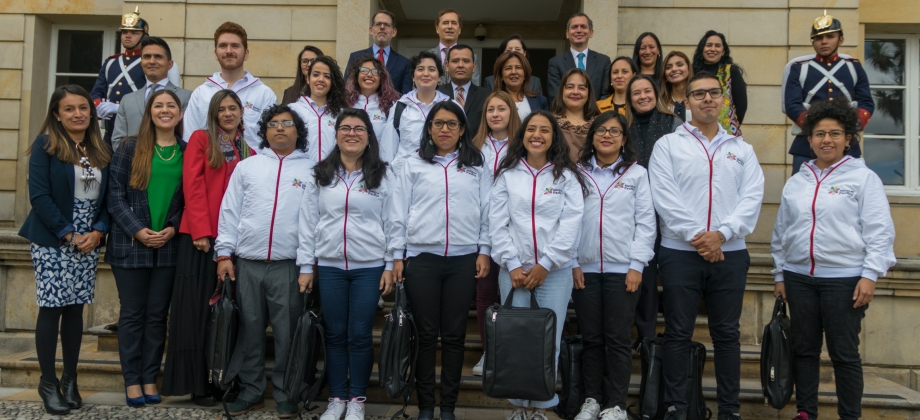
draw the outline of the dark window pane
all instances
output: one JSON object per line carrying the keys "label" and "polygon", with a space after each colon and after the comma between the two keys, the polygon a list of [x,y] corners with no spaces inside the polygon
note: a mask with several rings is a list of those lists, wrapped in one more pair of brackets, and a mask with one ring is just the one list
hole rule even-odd
{"label": "dark window pane", "polygon": [[92,31],[60,30],[58,37],[57,65],[56,72],[61,73],[98,73],[103,59],[103,31]]}
{"label": "dark window pane", "polygon": [[78,85],[84,88],[87,92],[91,91],[96,80],[95,76],[90,77],[80,76],[57,76],[55,80],[55,88],[65,85],[74,84]]}
{"label": "dark window pane", "polygon": [[865,42],[865,68],[871,85],[903,85],[905,72],[904,64],[905,40],[890,39],[884,40],[877,40],[867,39]]}
{"label": "dark window pane", "polygon": [[871,169],[877,173],[885,185],[904,185],[904,160],[905,156],[904,141],[901,139],[886,139],[864,138],[864,156],[866,163]]}
{"label": "dark window pane", "polygon": [[875,103],[875,110],[865,130],[866,134],[891,135],[900,135],[904,134],[904,91],[895,89],[872,89],[872,96]]}

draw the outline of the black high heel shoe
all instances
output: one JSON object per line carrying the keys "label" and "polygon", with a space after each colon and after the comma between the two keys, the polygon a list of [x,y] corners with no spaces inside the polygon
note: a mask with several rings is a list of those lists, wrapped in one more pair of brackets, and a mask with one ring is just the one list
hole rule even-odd
{"label": "black high heel shoe", "polygon": [[76,410],[82,408],[82,398],[80,395],[75,378],[70,378],[67,374],[63,374],[60,381],[60,387],[64,400],[70,409]]}
{"label": "black high heel shoe", "polygon": [[38,389],[38,392],[43,402],[46,412],[53,415],[64,415],[70,413],[70,409],[59,388],[59,383],[56,377],[53,382],[41,379]]}

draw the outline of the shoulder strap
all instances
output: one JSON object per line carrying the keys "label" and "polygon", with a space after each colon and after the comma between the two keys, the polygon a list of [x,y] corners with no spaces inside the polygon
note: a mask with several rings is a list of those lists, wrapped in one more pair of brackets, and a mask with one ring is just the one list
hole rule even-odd
{"label": "shoulder strap", "polygon": [[403,112],[407,105],[403,102],[396,102],[396,106],[394,116],[394,121],[393,123],[398,135],[400,133],[400,124],[401,116]]}
{"label": "shoulder strap", "polygon": [[[404,390],[404,404],[402,408],[389,419],[391,420],[396,420],[397,417],[401,416],[407,419],[410,417],[405,412],[410,402],[412,393],[413,394],[416,375],[416,371],[419,349],[419,341],[416,326],[413,318],[410,314],[406,319],[413,333],[410,335],[412,343],[412,351],[413,355],[409,373],[407,379],[407,384]],[[408,308],[404,310],[408,313]]]}
{"label": "shoulder strap", "polygon": [[[316,380],[305,395],[303,408],[309,412],[319,407],[317,406],[310,407],[310,406],[325,384],[326,380],[326,363],[324,363],[323,368],[320,373],[320,379],[312,378]],[[320,344],[320,348],[322,348],[325,356],[325,351],[324,328],[317,318],[314,318],[313,323],[319,338]]]}

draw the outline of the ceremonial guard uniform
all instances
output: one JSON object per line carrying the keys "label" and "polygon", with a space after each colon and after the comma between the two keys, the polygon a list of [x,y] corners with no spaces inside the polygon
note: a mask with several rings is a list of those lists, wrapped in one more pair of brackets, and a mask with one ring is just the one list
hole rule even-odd
{"label": "ceremonial guard uniform", "polygon": [[[849,102],[852,108],[856,110],[861,123],[861,128],[865,128],[875,108],[867,75],[858,59],[835,52],[826,58],[818,54],[796,58],[786,66],[788,71],[784,77],[783,86],[783,111],[795,124],[792,132],[796,136],[790,149],[789,154],[813,159],[814,155],[807,140],[807,133],[802,133],[800,128],[811,104],[823,101],[843,100]],[[811,37],[837,32],[842,33],[842,26],[840,21],[826,14],[814,20],[811,32]],[[860,146],[856,143],[847,154],[857,157],[861,154]]]}
{"label": "ceremonial guard uniform", "polygon": [[[93,99],[101,118],[105,118],[105,141],[111,145],[111,139],[117,106],[125,95],[129,94],[146,85],[146,78],[141,66],[141,57],[140,42],[136,48],[108,57],[103,64],[91,93]],[[141,31],[146,35],[149,29],[147,22],[139,17],[137,8],[134,12],[123,14],[120,30]],[[103,110],[99,110],[100,104],[107,103],[115,104],[111,107],[103,105]]]}

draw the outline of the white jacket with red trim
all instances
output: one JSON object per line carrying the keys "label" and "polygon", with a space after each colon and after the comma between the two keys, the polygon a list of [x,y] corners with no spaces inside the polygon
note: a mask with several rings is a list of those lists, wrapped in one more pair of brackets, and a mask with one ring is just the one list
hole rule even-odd
{"label": "white jacket with red trim", "polygon": [[[267,149],[259,149],[259,145],[262,141],[258,134],[258,126],[263,112],[276,103],[277,99],[273,91],[250,73],[246,72],[244,77],[229,88],[237,94],[243,105],[244,138],[249,146],[258,153],[271,151]],[[187,142],[195,130],[207,130],[208,112],[212,97],[219,91],[228,88],[227,82],[222,79],[219,71],[205,80],[206,81],[192,92],[183,119],[183,140]]]}
{"label": "white jacket with red trim", "polygon": [[297,263],[312,273],[312,265],[318,261],[320,265],[329,266],[347,270],[376,267],[386,264],[387,270],[391,268],[392,257],[386,252],[388,242],[386,234],[389,229],[388,210],[392,192],[393,174],[388,172],[376,189],[370,189],[366,187],[363,175],[356,173],[349,177],[338,173],[330,185],[324,187],[317,184],[315,176],[308,177],[306,190],[303,196],[299,221],[299,246],[297,252]]}
{"label": "white jacket with red trim", "polygon": [[503,139],[494,139],[490,133],[487,137],[481,149],[485,160],[485,165],[487,165],[492,172],[493,176],[501,162],[502,159],[506,156],[509,142],[507,138]]}
{"label": "white jacket with red trim", "polygon": [[804,164],[801,170],[787,181],[783,189],[782,198],[772,236],[771,251],[775,264],[773,272],[777,281],[783,281],[783,269],[807,276],[830,278],[858,276],[875,280],[886,275],[888,269],[895,265],[896,259],[893,247],[895,231],[883,183],[875,172],[866,167],[864,160],[845,156],[840,162],[822,171],[811,162]]}
{"label": "white jacket with red trim", "polygon": [[581,186],[574,174],[566,170],[558,180],[554,179],[552,163],[540,169],[531,168],[523,159],[518,164],[502,173],[496,180],[492,190],[490,217],[490,230],[492,241],[492,257],[495,262],[510,271],[520,267],[528,270],[538,263],[549,271],[572,267],[576,256],[584,206],[584,198]]}
{"label": "white jacket with red trim", "polygon": [[261,153],[246,159],[239,163],[232,174],[221,204],[217,237],[214,248],[218,256],[236,255],[248,260],[287,260],[296,258],[298,245],[298,227],[302,198],[314,165],[304,152],[297,150],[281,159],[270,149],[263,149]]}
{"label": "white jacket with red trim", "polygon": [[676,250],[697,251],[689,243],[695,235],[703,232],[718,230],[723,233],[727,241],[720,247],[724,252],[746,249],[744,238],[754,230],[761,209],[764,187],[764,176],[752,146],[744,141],[742,137],[732,136],[721,127],[711,142],[694,126],[684,122],[675,132],[664,136],[656,142],[649,166],[650,185],[654,204],[661,221],[662,246]]}
{"label": "white jacket with red trim", "polygon": [[[379,142],[383,135],[388,118],[388,114],[381,110],[379,102],[379,95],[375,93],[369,96],[366,96],[359,94],[356,102],[350,107],[364,110],[368,115],[373,127],[373,130]],[[395,107],[395,103],[390,106],[390,112],[392,112]]]}
{"label": "white jacket with red trim", "polygon": [[607,168],[603,169],[612,180],[608,185],[604,185],[592,175],[593,165],[579,166],[586,180],[589,193],[584,200],[584,213],[581,226],[581,234],[577,257],[577,261],[585,272],[610,273],[627,273],[630,268],[641,273],[654,256],[654,244],[657,233],[655,215],[646,169],[636,163],[625,168],[621,174],[617,175]]}
{"label": "white jacket with red trim", "polygon": [[[414,155],[419,147],[424,130],[425,121],[429,112],[436,103],[452,99],[439,91],[435,91],[435,98],[427,105],[417,99],[417,90],[412,90],[404,95],[391,108],[380,142],[381,158],[385,161],[394,163],[398,160],[402,160]],[[401,101],[405,106],[400,116],[399,131],[394,125],[397,105]],[[393,168],[399,170],[401,163],[397,163]]]}
{"label": "white jacket with red trim", "polygon": [[329,112],[326,106],[318,107],[313,100],[305,96],[301,96],[296,102],[289,104],[290,108],[299,115],[304,122],[307,130],[307,141],[308,147],[307,154],[310,159],[317,163],[324,159],[329,154],[336,144],[335,135],[335,122],[338,116]]}
{"label": "white jacket with red trim", "polygon": [[488,211],[492,176],[485,166],[467,167],[458,167],[457,151],[442,158],[436,157],[434,163],[427,162],[416,154],[405,159],[399,170],[390,208],[391,231],[388,250],[395,259],[402,259],[406,251],[408,257],[424,252],[445,256],[455,256],[478,252],[489,256],[490,248]]}

